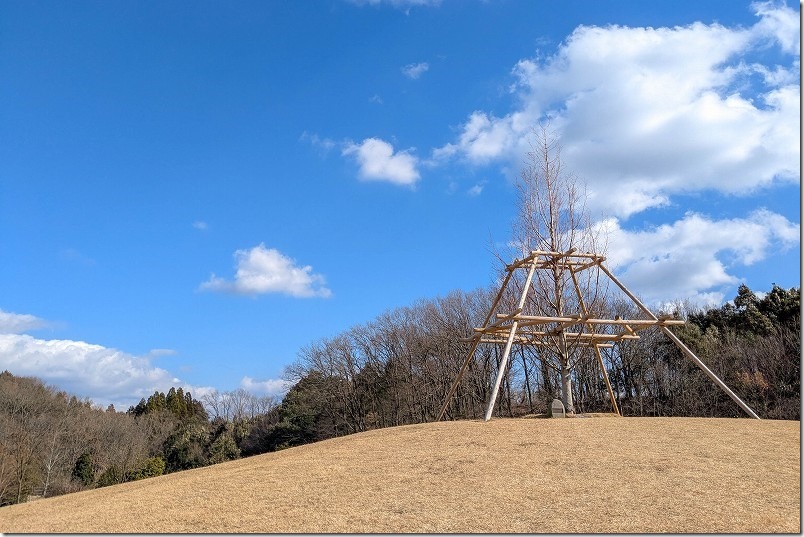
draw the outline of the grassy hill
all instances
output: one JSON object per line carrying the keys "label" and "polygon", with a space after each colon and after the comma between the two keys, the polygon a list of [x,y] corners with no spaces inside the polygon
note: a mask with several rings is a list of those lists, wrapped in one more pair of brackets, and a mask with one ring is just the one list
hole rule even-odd
{"label": "grassy hill", "polygon": [[216,533],[269,532],[721,532],[800,532],[800,422],[741,419],[592,417],[558,420],[536,419],[507,419],[434,423],[377,430],[176,474],[0,508],[0,532],[147,532],[211,532]]}

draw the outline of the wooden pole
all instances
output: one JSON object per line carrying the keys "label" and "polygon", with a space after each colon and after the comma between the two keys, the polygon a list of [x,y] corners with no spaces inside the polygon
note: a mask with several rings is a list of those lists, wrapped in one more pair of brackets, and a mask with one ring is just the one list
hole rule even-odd
{"label": "wooden pole", "polygon": [[[502,359],[500,363],[498,372],[485,416],[485,421],[489,421],[491,417],[498,393],[500,385],[504,376],[513,341],[518,327],[518,321],[514,320],[511,326],[509,334],[504,351]],[[518,306],[520,312],[524,307],[536,266],[535,262],[531,264],[527,275]]]}
{"label": "wooden pole", "polygon": [[750,416],[756,419],[760,419],[758,415],[745,403],[713,372],[671,331],[666,327],[662,325],[661,329],[682,351],[692,361],[719,386],[723,389],[730,398],[736,403]]}
{"label": "wooden pole", "polygon": [[598,361],[599,365],[601,369],[605,384],[606,384],[613,410],[619,416],[621,416],[608,376],[606,371],[599,346],[595,344],[594,348]]}
{"label": "wooden pole", "polygon": [[[441,408],[436,421],[440,421],[443,417],[451,399],[455,392],[469,363],[473,357],[482,338],[477,338],[474,342],[471,349],[447,395]],[[493,302],[483,323],[484,327],[488,324],[494,312],[494,310],[501,299],[509,281],[512,277],[513,271],[509,270],[501,285],[500,289]]]}
{"label": "wooden pole", "polygon": [[[594,349],[610,398],[613,410],[619,416],[621,416],[605,367],[599,345],[595,344]],[[584,301],[577,279],[576,274],[574,269],[570,268],[570,273],[575,287],[579,302],[580,307],[584,317],[588,319],[589,313]],[[592,324],[588,323],[589,329],[593,330]]]}
{"label": "wooden pole", "polygon": [[517,321],[514,321],[511,327],[510,331],[504,350],[503,356],[501,360],[493,389],[489,401],[484,420],[489,421],[491,417],[498,393],[501,382],[503,378],[510,353],[513,341],[517,328]]}
{"label": "wooden pole", "polygon": [[[686,356],[691,360],[737,404],[750,416],[756,419],[760,419],[752,409],[745,403],[713,372],[671,331],[665,326],[660,326],[661,329]],[[636,305],[652,319],[657,321],[660,320],[612,274],[600,263],[600,268],[607,274],[614,283],[634,301]]]}
{"label": "wooden pole", "polygon": [[[641,327],[681,325],[686,324],[685,321],[676,319],[610,319],[588,318],[585,316],[578,316],[570,317],[566,316],[558,317],[525,315],[519,314],[498,314],[498,316],[504,320],[514,319],[527,322],[528,325],[534,325],[554,323],[562,323],[566,326],[571,326],[574,324],[583,324],[592,325],[596,324],[609,325],[621,325],[628,328],[632,325]],[[496,326],[496,324],[492,324],[489,328]]]}

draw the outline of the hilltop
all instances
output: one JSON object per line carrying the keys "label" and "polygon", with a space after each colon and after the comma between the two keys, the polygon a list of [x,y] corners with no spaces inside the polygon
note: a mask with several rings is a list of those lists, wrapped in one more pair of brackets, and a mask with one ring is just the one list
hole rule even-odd
{"label": "hilltop", "polygon": [[267,532],[800,532],[800,422],[714,418],[634,418],[594,417],[559,420],[539,419],[507,419],[432,423],[375,430],[203,468],[1,508],[0,532],[146,533],[212,532],[216,533]]}

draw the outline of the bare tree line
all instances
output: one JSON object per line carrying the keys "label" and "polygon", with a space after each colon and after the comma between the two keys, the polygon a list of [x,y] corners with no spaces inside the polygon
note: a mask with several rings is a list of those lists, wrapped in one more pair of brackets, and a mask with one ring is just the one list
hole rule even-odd
{"label": "bare tree line", "polygon": [[234,459],[241,456],[241,446],[257,452],[249,435],[262,424],[277,421],[270,417],[276,410],[278,402],[272,397],[259,397],[242,390],[208,393],[204,400],[212,415],[208,415],[201,402],[179,388],[172,388],[166,393],[157,392],[124,412],[118,412],[111,406],[105,410],[93,407],[92,403],[47,386],[36,378],[17,377],[6,371],[0,373],[0,506],[92,488],[106,486]]}
{"label": "bare tree line", "polygon": [[76,462],[84,453],[92,454],[94,478],[100,477],[111,468],[122,475],[132,472],[149,457],[149,443],[158,428],[158,424],[136,423],[133,416],[115,412],[111,409],[106,412],[92,408],[90,403],[50,389],[36,379],[14,377],[6,371],[0,374],[0,504],[17,503],[31,496],[49,496],[80,490],[84,486],[72,478]]}
{"label": "bare tree line", "polygon": [[249,419],[253,419],[262,414],[268,414],[278,403],[274,395],[258,396],[242,388],[234,390],[221,392],[216,389],[202,395],[201,400],[211,420],[220,419],[230,422],[234,422]]}
{"label": "bare tree line", "polygon": [[[316,377],[327,404],[312,404],[308,410],[331,425],[320,433],[324,436],[346,434],[381,427],[433,421],[447,392],[470,348],[462,339],[482,320],[493,291],[477,290],[470,293],[455,291],[444,297],[421,301],[412,306],[392,310],[365,324],[358,325],[333,338],[322,339],[302,349],[288,374],[295,380]],[[747,315],[746,310],[727,305],[706,311],[688,310],[681,303],[676,315],[689,321],[674,331],[722,378],[765,418],[799,419],[800,384],[798,378],[800,355],[799,289],[771,291],[788,301],[784,322],[769,310],[765,319],[776,319],[763,333],[739,329],[740,319]],[[639,340],[623,340],[603,352],[603,361],[623,416],[715,416],[744,417],[744,413],[657,329],[646,329]],[[550,400],[561,395],[564,373],[536,355],[540,350],[530,346],[515,347],[494,412],[498,417],[546,413]],[[448,408],[448,419],[480,419],[490,393],[501,355],[499,344],[480,347]],[[578,412],[612,412],[609,396],[596,359],[590,350],[577,349],[572,358],[571,395]],[[611,317],[638,318],[639,313],[631,302],[608,300],[597,305]],[[711,324],[729,310],[732,316],[718,327]],[[741,293],[753,293],[741,286]]]}

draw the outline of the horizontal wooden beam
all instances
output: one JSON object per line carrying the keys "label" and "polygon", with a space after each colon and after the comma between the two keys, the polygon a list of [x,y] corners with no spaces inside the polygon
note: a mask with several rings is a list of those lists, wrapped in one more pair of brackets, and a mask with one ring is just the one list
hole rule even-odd
{"label": "horizontal wooden beam", "polygon": [[605,261],[605,257],[596,254],[576,252],[572,249],[567,252],[559,252],[539,250],[532,250],[530,254],[507,265],[505,270],[512,271],[518,268],[530,268],[530,266],[535,264],[537,268],[545,268],[554,266],[557,262],[562,261],[562,266],[566,267],[570,266],[579,267],[575,270],[582,270]]}
{"label": "horizontal wooden beam", "polygon": [[[514,343],[524,344],[532,346],[541,347],[549,346],[549,342],[538,340],[533,340],[523,336],[519,336],[514,339]],[[596,343],[592,341],[584,341],[579,343],[580,346],[585,347],[592,348],[596,346],[600,348],[612,348],[615,343]],[[480,339],[480,343],[506,343],[508,338],[493,338],[485,337]]]}
{"label": "horizontal wooden beam", "polygon": [[572,248],[569,252],[561,252],[538,250],[531,251],[531,256],[544,256],[556,258],[559,257],[574,257],[590,259],[596,259],[605,260],[605,257],[592,253],[577,252]]}
{"label": "horizontal wooden beam", "polygon": [[560,317],[556,316],[543,316],[514,314],[506,314],[498,313],[496,317],[506,320],[512,320],[525,321],[532,325],[538,324],[561,323],[582,323],[603,325],[654,326],[677,325],[682,325],[687,322],[683,320],[673,319],[610,319],[586,318],[581,315],[564,316]]}
{"label": "horizontal wooden beam", "polygon": [[[606,341],[637,340],[641,336],[624,333],[616,334],[599,333],[579,332],[564,332],[563,335],[569,339],[580,340],[592,340],[594,339]],[[521,325],[516,333],[530,339],[537,338],[547,339],[558,335],[548,332],[523,330]],[[496,336],[507,335],[511,332],[511,327],[500,327],[493,330],[477,332],[481,334]]]}
{"label": "horizontal wooden beam", "polygon": [[[523,321],[528,325],[547,324],[554,323],[565,324],[568,326],[575,324],[607,324],[631,327],[632,326],[669,326],[686,324],[686,321],[679,319],[603,319],[586,318],[582,315],[573,315],[561,317],[553,317],[545,315],[523,315],[515,313],[498,313],[496,318],[506,321]],[[498,322],[490,326],[498,326],[502,323]],[[483,330],[481,329],[475,328],[475,330]]]}

